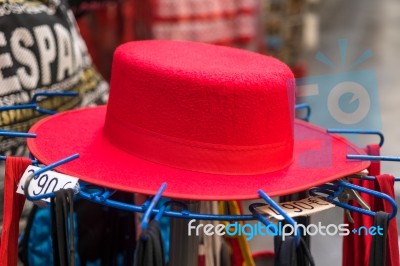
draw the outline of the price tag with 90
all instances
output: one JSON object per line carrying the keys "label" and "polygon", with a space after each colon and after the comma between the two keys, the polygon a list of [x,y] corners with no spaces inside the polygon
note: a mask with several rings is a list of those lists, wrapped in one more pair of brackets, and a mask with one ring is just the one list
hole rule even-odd
{"label": "price tag with 90", "polygon": [[[304,216],[308,216],[314,213],[320,212],[331,208],[335,207],[335,205],[326,201],[319,197],[309,197],[304,199],[296,201],[287,202],[279,203],[280,207],[291,217]],[[284,217],[279,214],[275,209],[268,205],[256,208],[260,213],[269,215],[273,218],[277,220],[284,220]]]}
{"label": "price tag with 90", "polygon": [[[76,187],[79,180],[78,178],[55,172],[56,171],[47,171],[34,178],[33,177],[29,185],[28,191],[31,196],[38,196],[57,191],[61,189],[66,189],[70,188],[74,189]],[[41,168],[34,166],[29,166],[25,171],[18,185],[17,193],[24,194],[24,189],[25,183],[27,178],[36,171]],[[50,202],[50,198],[46,198],[45,201]]]}

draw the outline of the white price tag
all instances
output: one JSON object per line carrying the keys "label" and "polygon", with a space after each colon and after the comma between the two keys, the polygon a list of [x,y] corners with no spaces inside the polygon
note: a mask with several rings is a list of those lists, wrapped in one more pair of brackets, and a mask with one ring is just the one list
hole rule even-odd
{"label": "white price tag", "polygon": [[[287,202],[279,203],[280,207],[291,217],[304,216],[308,216],[314,213],[320,212],[332,208],[336,206],[328,202],[319,197],[309,197],[304,199],[296,201]],[[267,205],[256,208],[259,212],[263,214],[267,214],[271,216],[277,220],[284,220],[284,217],[280,215],[277,211],[270,206]]]}
{"label": "white price tag", "polygon": [[[56,171],[47,171],[32,179],[29,186],[28,191],[31,196],[37,196],[57,191],[61,189],[66,189],[70,188],[74,189],[76,187],[79,180],[78,178],[55,172]],[[26,180],[31,174],[40,169],[39,167],[33,166],[28,166],[23,175],[18,185],[17,193],[24,194],[24,188]],[[50,202],[50,198],[46,198],[45,201]]]}

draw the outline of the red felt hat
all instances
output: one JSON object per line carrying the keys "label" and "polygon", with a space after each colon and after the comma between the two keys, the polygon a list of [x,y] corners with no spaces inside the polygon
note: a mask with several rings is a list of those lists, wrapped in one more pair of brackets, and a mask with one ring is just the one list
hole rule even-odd
{"label": "red felt hat", "polygon": [[164,181],[169,185],[163,195],[175,198],[202,200],[256,199],[258,189],[262,189],[271,196],[293,193],[363,170],[369,166],[369,161],[346,161],[346,154],[364,154],[362,150],[340,137],[327,134],[325,130],[304,122],[294,119],[294,88],[293,75],[286,65],[274,58],[238,49],[199,43],[171,41],[139,41],[125,44],[119,47],[114,54],[109,102],[107,106],[88,108],[61,113],[43,120],[34,125],[29,132],[37,134],[37,138],[28,140],[28,146],[33,155],[43,163],[48,164],[75,153],[79,153],[81,157],[57,168],[60,172],[78,177],[82,180],[114,189],[149,194],[155,194]]}

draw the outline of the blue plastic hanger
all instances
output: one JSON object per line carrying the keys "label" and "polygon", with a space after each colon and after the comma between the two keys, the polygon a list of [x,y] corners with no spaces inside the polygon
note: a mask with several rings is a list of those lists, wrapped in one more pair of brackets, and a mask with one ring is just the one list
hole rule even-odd
{"label": "blue plastic hanger", "polygon": [[15,110],[24,109],[33,109],[40,113],[47,115],[52,115],[56,113],[55,111],[50,110],[41,108],[35,103],[31,103],[29,104],[25,104],[8,106],[4,106],[0,107],[0,112],[3,111]]}
{"label": "blue plastic hanger", "polygon": [[296,104],[295,106],[295,110],[297,111],[302,110],[306,110],[306,114],[305,117],[301,118],[299,118],[305,121],[309,122],[309,121],[311,114],[311,108],[309,104],[305,103],[300,103],[302,104]]}
{"label": "blue plastic hanger", "polygon": [[79,157],[79,153],[77,153],[70,156],[56,162],[44,167],[37,170],[27,177],[27,178],[24,185],[24,193],[26,198],[30,201],[35,201],[40,200],[45,198],[54,197],[54,192],[49,193],[37,196],[31,196],[28,189],[31,181],[35,178],[39,176],[43,173],[47,171],[51,170],[61,165],[69,162]]}
{"label": "blue plastic hanger", "polygon": [[392,208],[392,212],[389,216],[389,220],[395,217],[397,213],[397,203],[389,196],[383,193],[372,190],[359,186],[350,183],[345,181],[340,180],[330,184],[326,184],[322,186],[310,189],[309,191],[310,195],[315,196],[319,196],[326,195],[322,197],[327,201],[331,203],[344,209],[356,212],[370,216],[375,217],[376,213],[370,210],[363,208],[356,207],[339,201],[335,200],[338,196],[344,192],[345,188],[348,188],[360,192],[364,193],[386,200],[391,204]]}
{"label": "blue plastic hanger", "polygon": [[[283,216],[285,221],[287,222],[295,228],[296,228],[296,221],[291,217],[271,198],[262,190],[260,189],[258,192],[261,198],[262,198],[274,209],[281,215]],[[256,216],[258,220],[265,224],[267,226],[271,224],[271,222],[269,221],[261,214],[255,209],[258,207],[264,206],[267,204],[263,203],[254,203],[249,206],[250,211]],[[295,240],[297,245],[301,244],[300,243],[300,233],[298,229],[298,227],[295,233]]]}
{"label": "blue plastic hanger", "polygon": [[167,186],[167,183],[164,182],[161,186],[156,194],[151,200],[149,204],[146,204],[143,206],[148,205],[142,219],[141,226],[142,232],[146,230],[148,226],[150,219],[152,213],[154,209],[161,197]]}
{"label": "blue plastic hanger", "polygon": [[382,147],[384,143],[384,136],[382,132],[377,130],[371,130],[353,129],[335,129],[331,128],[326,130],[328,134],[329,133],[346,134],[354,134],[369,135],[373,135],[378,136],[380,140],[379,142],[379,146]]}
{"label": "blue plastic hanger", "polygon": [[39,97],[55,97],[59,96],[66,97],[77,96],[80,94],[77,92],[38,92],[33,95],[32,100],[31,102],[36,103]]}
{"label": "blue plastic hanger", "polygon": [[57,113],[58,112],[52,110],[44,109],[37,105],[37,101],[39,97],[57,97],[55,96],[62,97],[71,97],[79,95],[79,93],[75,92],[38,92],[40,93],[36,93],[33,95],[31,103],[26,104],[22,104],[7,106],[1,106],[0,108],[0,112],[3,111],[15,110],[24,109],[33,109],[40,113],[48,115],[52,115]]}
{"label": "blue plastic hanger", "polygon": [[[6,130],[0,129],[0,136],[7,137],[14,137],[31,138],[36,138],[36,134],[21,132]],[[0,156],[0,160],[5,161],[7,157],[8,156]],[[37,164],[37,160],[33,159],[32,162],[33,164]]]}

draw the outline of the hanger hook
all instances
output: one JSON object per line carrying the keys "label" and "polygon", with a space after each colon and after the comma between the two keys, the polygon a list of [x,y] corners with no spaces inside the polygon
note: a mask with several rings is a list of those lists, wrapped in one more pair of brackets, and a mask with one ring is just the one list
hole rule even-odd
{"label": "hanger hook", "polygon": [[[384,193],[376,191],[359,186],[350,183],[346,181],[340,180],[337,181],[340,187],[341,186],[360,192],[364,193],[380,198],[389,202],[392,208],[392,212],[389,216],[389,220],[395,217],[397,213],[397,204],[393,198],[392,198],[388,195]],[[374,212],[372,212],[372,216],[374,216],[377,214]],[[367,211],[365,214],[370,215]],[[361,209],[362,210],[366,211],[367,210]],[[361,208],[356,208],[359,209]]]}
{"label": "hanger hook", "polygon": [[[296,221],[291,217],[274,201],[262,190],[261,189],[257,191],[261,198],[262,198],[273,208],[281,215],[283,216],[285,221],[286,221],[291,225],[292,225],[295,230],[295,235],[294,235],[296,243],[296,245],[300,245],[300,234],[298,229],[296,225]],[[271,223],[262,215],[254,208],[261,206],[266,204],[262,203],[256,203],[249,206],[250,210],[253,214],[255,214],[258,219],[262,222],[267,225]]]}
{"label": "hanger hook", "polygon": [[392,212],[389,216],[389,220],[395,217],[397,213],[397,203],[391,197],[386,194],[352,184],[346,181],[339,180],[332,184],[325,184],[319,187],[313,188],[309,190],[310,195],[315,196],[321,196],[321,192],[322,194],[328,195],[323,197],[329,202],[346,210],[357,212],[363,214],[374,217],[376,214],[375,212],[371,211],[364,201],[358,201],[362,198],[353,197],[352,199],[357,200],[361,206],[365,208],[361,208],[347,204],[345,200],[339,201],[333,199],[339,198],[342,193],[347,193],[352,190],[354,192],[360,192],[364,193],[386,200],[391,204],[392,208]]}
{"label": "hanger hook", "polygon": [[146,230],[148,226],[150,218],[151,215],[153,210],[160,199],[167,186],[167,184],[168,183],[164,182],[156,194],[152,199],[144,214],[142,219],[141,226],[142,232]]}

